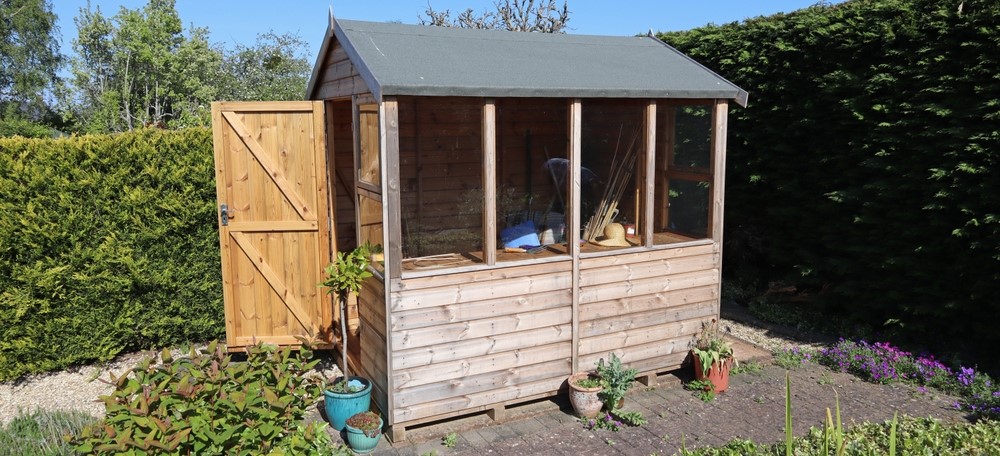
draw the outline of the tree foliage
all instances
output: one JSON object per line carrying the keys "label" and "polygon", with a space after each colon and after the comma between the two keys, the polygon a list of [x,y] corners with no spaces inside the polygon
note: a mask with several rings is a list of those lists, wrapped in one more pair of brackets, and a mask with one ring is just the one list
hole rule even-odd
{"label": "tree foliage", "polygon": [[781,279],[820,294],[820,301],[830,313],[884,327],[931,348],[959,352],[984,362],[996,362],[989,349],[1000,341],[993,325],[1000,316],[1000,166],[1000,54],[994,51],[1000,36],[1000,3],[982,0],[943,2],[932,0],[857,0],[834,5],[822,4],[793,13],[661,35],[663,39],[751,92],[751,106],[735,112],[731,119],[727,179],[727,276],[754,274],[761,283]]}
{"label": "tree foliage", "polygon": [[456,18],[452,18],[450,10],[436,11],[429,3],[425,13],[426,17],[419,17],[420,23],[426,25],[481,29],[491,29],[530,32],[555,33],[563,33],[569,20],[568,2],[564,2],[561,9],[555,0],[543,0],[536,5],[535,0],[499,0],[494,3],[495,11],[485,11],[478,14],[470,8],[459,14]]}
{"label": "tree foliage", "polygon": [[61,62],[55,15],[49,2],[45,0],[2,0],[0,4],[0,118],[40,120],[48,115],[49,107],[44,95],[50,92],[57,80],[57,72]]}
{"label": "tree foliage", "polygon": [[83,130],[93,132],[130,130],[145,125],[207,125],[210,110],[208,105],[215,97],[217,89],[212,83],[217,77],[222,57],[220,51],[209,45],[207,28],[191,28],[185,36],[174,0],[150,0],[141,10],[129,10],[123,7],[111,18],[105,17],[98,6],[94,11],[84,7],[75,21],[78,28],[78,37],[72,44],[78,56],[72,60],[72,82],[77,96],[69,103],[74,117],[81,125]]}
{"label": "tree foliage", "polygon": [[223,73],[228,80],[219,87],[219,99],[235,101],[286,100],[302,100],[311,70],[311,65],[305,54],[307,43],[297,35],[287,34],[278,35],[273,32],[258,35],[256,43],[252,46],[237,44],[234,50],[227,52],[224,61]]}

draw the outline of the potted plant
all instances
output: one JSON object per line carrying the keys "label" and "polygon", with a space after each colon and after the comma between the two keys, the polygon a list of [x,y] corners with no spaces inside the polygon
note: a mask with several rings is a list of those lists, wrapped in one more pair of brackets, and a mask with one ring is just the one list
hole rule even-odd
{"label": "potted plant", "polygon": [[724,340],[718,326],[718,322],[715,318],[708,323],[703,323],[702,331],[691,350],[692,354],[696,380],[709,380],[715,393],[722,392],[728,388],[729,378],[729,373],[735,362],[733,350],[730,344]]}
{"label": "potted plant", "polygon": [[367,411],[355,414],[346,420],[346,436],[349,445],[355,453],[362,454],[367,454],[372,452],[376,447],[381,437],[381,429],[384,422],[377,413],[370,411]]}
{"label": "potted plant", "polygon": [[622,407],[625,395],[632,385],[638,372],[637,369],[631,368],[627,369],[623,367],[621,361],[613,351],[610,355],[610,362],[606,363],[602,357],[599,361],[596,370],[601,382],[602,388],[600,396],[606,410],[612,412]]}
{"label": "potted plant", "polygon": [[328,419],[337,431],[343,430],[347,419],[355,414],[367,411],[370,407],[371,382],[361,377],[348,376],[346,324],[346,304],[351,293],[359,293],[364,280],[372,276],[368,269],[371,259],[372,246],[367,243],[349,252],[338,252],[335,261],[325,268],[327,278],[321,285],[329,288],[329,293],[336,294],[340,306],[341,346],[341,371],[344,375],[324,389],[325,409]]}
{"label": "potted plant", "polygon": [[568,380],[569,388],[569,396],[570,402],[578,416],[582,418],[595,418],[602,409],[603,404],[599,395],[603,389],[600,378],[596,374],[589,372],[581,372],[571,375]]}

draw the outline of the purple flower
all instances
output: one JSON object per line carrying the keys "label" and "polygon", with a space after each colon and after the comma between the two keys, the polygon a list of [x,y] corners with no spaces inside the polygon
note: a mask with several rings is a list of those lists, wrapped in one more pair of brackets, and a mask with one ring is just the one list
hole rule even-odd
{"label": "purple flower", "polygon": [[967,387],[971,385],[975,377],[975,373],[974,369],[965,367],[963,366],[958,376],[958,380],[962,385]]}

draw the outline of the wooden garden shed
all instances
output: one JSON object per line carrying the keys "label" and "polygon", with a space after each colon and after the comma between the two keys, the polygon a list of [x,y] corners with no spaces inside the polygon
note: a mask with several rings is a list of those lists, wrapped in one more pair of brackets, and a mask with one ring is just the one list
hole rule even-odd
{"label": "wooden garden shed", "polygon": [[[215,121],[244,124],[243,132],[216,133],[217,154],[247,149],[246,139],[274,142],[273,169],[265,167],[258,180],[277,183],[276,173],[299,198],[277,198],[278,212],[294,220],[283,223],[301,237],[281,245],[320,250],[303,256],[283,255],[285,273],[271,267],[270,275],[319,283],[319,268],[335,250],[349,250],[366,241],[383,248],[357,301],[357,325],[348,333],[352,371],[373,380],[373,398],[397,440],[412,425],[482,411],[500,415],[509,405],[558,394],[571,372],[591,369],[612,351],[647,379],[680,366],[703,322],[719,316],[726,129],[729,102],[745,105],[748,93],[653,37],[613,37],[476,30],[341,20],[332,18],[309,84],[306,101],[295,107],[324,115],[323,122],[305,120],[270,129],[252,113],[220,103]],[[293,329],[282,338],[317,330],[329,339],[335,318],[321,292],[299,285],[298,314],[316,314],[311,325],[286,308],[277,319]],[[259,271],[264,243],[254,249],[251,235],[238,243],[244,278],[224,275],[227,281],[244,284]],[[252,309],[227,303],[227,324],[247,326]],[[295,135],[303,152],[285,143],[273,135]],[[240,185],[239,177],[220,183],[220,194]],[[293,108],[261,104],[261,111]],[[234,204],[235,210],[251,213],[247,204]],[[287,157],[298,154],[312,158],[297,161]]]}

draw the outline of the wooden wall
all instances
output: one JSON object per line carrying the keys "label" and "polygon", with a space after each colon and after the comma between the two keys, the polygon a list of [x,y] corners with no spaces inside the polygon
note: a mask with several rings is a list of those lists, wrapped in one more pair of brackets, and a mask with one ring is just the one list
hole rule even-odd
{"label": "wooden wall", "polygon": [[329,99],[345,97],[369,92],[368,88],[339,42],[334,41],[333,47],[329,50],[325,60],[325,65],[320,71],[319,86],[312,95],[312,99]]}
{"label": "wooden wall", "polygon": [[599,359],[614,351],[625,364],[642,372],[657,372],[679,367],[689,351],[689,342],[700,332],[702,323],[718,316],[720,252],[716,243],[688,247],[652,250],[635,253],[580,259],[579,369],[584,370],[593,368]]}
{"label": "wooden wall", "polygon": [[391,294],[390,341],[392,365],[391,380],[393,393],[390,423],[415,423],[487,409],[541,395],[555,394],[571,372],[572,343],[571,262],[564,261],[536,265],[442,275],[402,280]]}
{"label": "wooden wall", "polygon": [[360,362],[359,367],[363,376],[371,380],[373,384],[372,400],[385,416],[389,412],[388,393],[388,369],[386,365],[387,358],[386,353],[387,347],[385,311],[385,301],[384,282],[376,276],[365,281],[359,296],[359,312]]}

